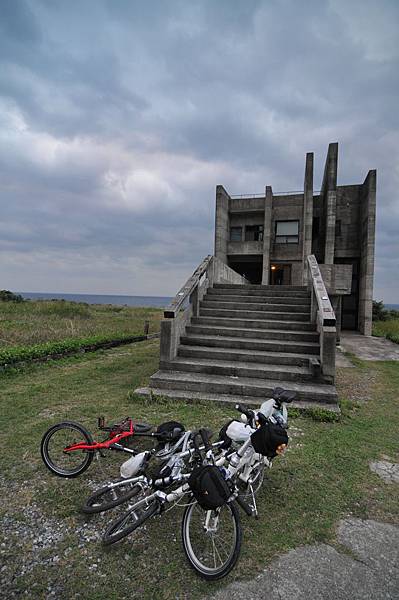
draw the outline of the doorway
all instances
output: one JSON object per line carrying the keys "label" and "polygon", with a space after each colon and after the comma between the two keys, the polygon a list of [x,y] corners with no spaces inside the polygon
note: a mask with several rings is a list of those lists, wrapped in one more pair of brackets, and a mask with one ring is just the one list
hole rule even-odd
{"label": "doorway", "polygon": [[272,264],[270,268],[270,285],[291,285],[291,264]]}
{"label": "doorway", "polygon": [[228,266],[241,275],[245,276],[249,283],[260,285],[262,280],[263,255],[241,255],[239,256],[234,256],[228,257]]}

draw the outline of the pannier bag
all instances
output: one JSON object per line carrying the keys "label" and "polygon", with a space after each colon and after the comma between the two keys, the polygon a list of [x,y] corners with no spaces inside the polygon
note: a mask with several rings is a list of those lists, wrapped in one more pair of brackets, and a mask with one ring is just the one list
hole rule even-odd
{"label": "pannier bag", "polygon": [[251,436],[251,443],[256,452],[269,458],[273,458],[279,453],[278,451],[280,446],[288,444],[288,436],[284,428],[271,423],[266,423],[256,430]]}
{"label": "pannier bag", "polygon": [[193,494],[199,505],[206,510],[213,510],[221,506],[226,503],[230,496],[231,492],[220,470],[215,466],[206,465],[195,468],[189,476],[188,483]]}

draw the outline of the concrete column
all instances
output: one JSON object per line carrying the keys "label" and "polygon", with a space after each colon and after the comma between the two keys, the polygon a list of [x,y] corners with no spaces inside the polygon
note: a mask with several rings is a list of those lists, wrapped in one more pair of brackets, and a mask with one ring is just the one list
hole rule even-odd
{"label": "concrete column", "polygon": [[270,263],[271,244],[272,234],[271,230],[272,222],[272,211],[273,195],[271,186],[266,186],[265,195],[264,227],[263,236],[263,262],[262,281],[262,285],[269,285]]}
{"label": "concrete column", "polygon": [[324,210],[325,228],[325,247],[324,264],[334,264],[335,238],[336,204],[337,171],[338,165],[338,143],[330,143],[325,166],[322,188],[322,193]]}
{"label": "concrete column", "polygon": [[307,256],[312,253],[312,236],[313,214],[313,183],[314,161],[314,157],[313,153],[307,153],[306,158],[304,185],[304,197],[303,214],[302,237],[303,265],[303,284],[306,285],[308,280],[307,275],[308,275]]}
{"label": "concrete column", "polygon": [[215,224],[215,248],[214,255],[218,258],[225,264],[227,264],[227,246],[229,238],[229,205],[230,197],[222,185],[218,185],[216,188],[216,201]]}
{"label": "concrete column", "polygon": [[360,223],[361,239],[360,273],[359,290],[359,331],[365,335],[371,335],[372,331],[372,309],[375,241],[376,197],[376,170],[370,170],[362,186],[361,197]]}

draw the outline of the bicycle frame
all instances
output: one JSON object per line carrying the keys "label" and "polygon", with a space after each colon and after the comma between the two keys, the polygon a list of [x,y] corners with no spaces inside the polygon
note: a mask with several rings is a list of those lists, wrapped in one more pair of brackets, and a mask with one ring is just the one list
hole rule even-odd
{"label": "bicycle frame", "polygon": [[129,418],[129,430],[116,434],[108,439],[101,442],[94,442],[93,444],[89,444],[80,442],[64,448],[64,452],[66,453],[80,450],[84,450],[93,452],[98,451],[104,449],[112,449],[127,452],[131,454],[135,454],[134,450],[126,448],[119,443],[121,440],[134,435],[135,434],[134,430],[133,421]]}

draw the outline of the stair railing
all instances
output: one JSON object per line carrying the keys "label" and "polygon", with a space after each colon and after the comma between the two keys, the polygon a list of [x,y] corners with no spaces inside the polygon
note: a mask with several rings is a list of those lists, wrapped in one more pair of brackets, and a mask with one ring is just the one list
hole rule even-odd
{"label": "stair railing", "polygon": [[208,255],[200,264],[179,291],[170,303],[164,310],[164,318],[161,322],[160,337],[160,363],[173,360],[176,356],[181,337],[184,335],[186,327],[190,322],[191,318],[199,315],[199,305],[208,288],[217,283],[244,284],[249,282],[243,277],[214,256]]}
{"label": "stair railing", "polygon": [[317,324],[317,330],[319,334],[320,348],[320,368],[323,378],[330,383],[334,383],[335,379],[336,332],[336,317],[327,292],[319,267],[318,263],[314,255],[307,256],[307,263],[309,276],[308,279],[311,290],[311,322]]}

